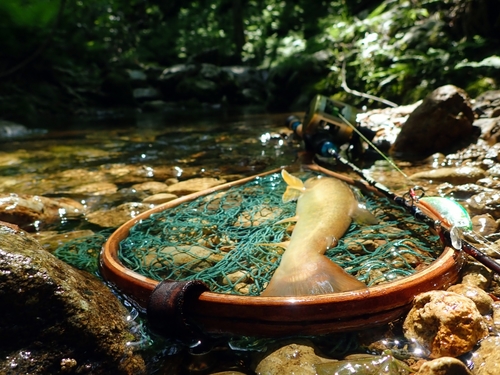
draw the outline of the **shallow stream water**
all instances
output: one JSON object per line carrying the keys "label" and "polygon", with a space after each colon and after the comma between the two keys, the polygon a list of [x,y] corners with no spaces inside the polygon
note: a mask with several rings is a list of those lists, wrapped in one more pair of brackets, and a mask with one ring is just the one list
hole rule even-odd
{"label": "shallow stream water", "polygon": [[[42,195],[48,197],[69,197],[80,202],[89,213],[142,198],[131,186],[138,183],[152,181],[164,181],[170,178],[185,180],[195,177],[216,177],[230,181],[294,163],[301,148],[299,143],[283,125],[289,113],[267,113],[257,108],[246,108],[231,111],[222,109],[180,110],[162,114],[133,114],[113,119],[57,120],[40,125],[46,131],[30,138],[0,142],[0,192]],[[251,358],[237,347],[248,349],[249,343],[234,341],[229,345],[214,346],[212,351],[195,353],[155,340],[147,350],[153,371],[163,374],[180,372],[185,373],[207,374],[234,369],[248,374]],[[64,234],[77,230],[92,230],[96,232],[105,228],[90,222],[85,216],[77,219],[61,217],[61,220],[51,223],[41,223],[37,228],[39,233],[49,230]],[[370,167],[370,175],[394,189],[404,189],[404,184],[400,175],[383,164]],[[95,176],[107,173],[105,181],[117,187],[108,193],[88,190],[81,188],[97,181]],[[350,336],[335,339],[346,348],[352,344]],[[415,173],[420,168],[408,165],[408,170]],[[266,346],[255,340],[255,348]],[[115,172],[121,168],[126,168],[124,173]]]}

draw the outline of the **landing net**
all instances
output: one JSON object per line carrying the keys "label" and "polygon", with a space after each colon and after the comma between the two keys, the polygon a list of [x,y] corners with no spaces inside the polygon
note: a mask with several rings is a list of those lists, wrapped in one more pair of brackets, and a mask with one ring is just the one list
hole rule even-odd
{"label": "landing net", "polygon": [[[278,244],[288,240],[294,223],[277,223],[283,219],[294,216],[296,205],[295,201],[283,204],[281,198],[286,186],[279,174],[257,178],[246,184],[210,194],[154,214],[132,227],[128,236],[120,242],[119,257],[126,267],[140,274],[159,281],[164,279],[185,280],[197,279],[206,282],[213,292],[254,296],[260,294],[276,269],[284,249]],[[372,195],[367,195],[363,198],[368,209],[377,216],[380,221],[378,225],[366,226],[353,224],[337,246],[327,251],[326,255],[349,273],[371,286],[408,276],[425,267],[441,253],[442,249],[437,236],[432,235],[426,226],[417,221],[402,208],[383,198]],[[301,174],[300,178],[307,179],[312,174]]]}

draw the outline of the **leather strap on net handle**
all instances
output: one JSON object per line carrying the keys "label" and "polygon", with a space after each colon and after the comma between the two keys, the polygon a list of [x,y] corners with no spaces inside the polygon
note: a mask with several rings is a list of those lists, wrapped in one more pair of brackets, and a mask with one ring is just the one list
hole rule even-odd
{"label": "leather strap on net handle", "polygon": [[185,343],[194,344],[199,341],[204,335],[195,325],[190,323],[186,311],[186,306],[192,305],[200,296],[204,292],[209,291],[209,287],[203,282],[198,280],[182,281],[164,280],[158,284],[152,293],[149,299],[147,309],[147,317],[152,330],[165,337],[171,337],[179,340]]}

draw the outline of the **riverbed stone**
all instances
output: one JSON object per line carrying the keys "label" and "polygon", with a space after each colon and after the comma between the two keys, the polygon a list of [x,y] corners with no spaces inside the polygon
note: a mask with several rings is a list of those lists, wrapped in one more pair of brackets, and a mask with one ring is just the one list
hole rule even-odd
{"label": "riverbed stone", "polygon": [[441,182],[447,182],[453,184],[463,184],[474,183],[478,180],[486,177],[486,172],[480,168],[476,167],[462,166],[464,167],[455,167],[457,168],[450,167],[446,168],[446,167],[419,172],[408,177],[412,180],[421,179],[436,181]]}
{"label": "riverbed stone", "polygon": [[445,291],[430,291],[416,296],[412,307],[403,324],[404,335],[407,339],[415,341],[428,351],[429,357],[433,359],[446,356],[457,357],[470,351],[482,339],[488,335],[488,328],[483,318],[472,300],[459,294]]}
{"label": "riverbed stone", "polygon": [[66,233],[61,233],[57,231],[41,231],[33,234],[33,236],[43,248],[47,251],[52,252],[61,246],[68,242],[79,238],[93,236],[94,232],[90,230],[74,230]]}
{"label": "riverbed stone", "polygon": [[489,214],[484,214],[478,215],[473,216],[471,220],[473,227],[473,231],[483,236],[487,236],[497,232],[499,227],[499,223]]}
{"label": "riverbed stone", "polygon": [[136,184],[132,185],[132,188],[138,191],[142,191],[151,194],[165,193],[167,190],[167,184],[161,182],[155,181],[149,181],[144,183]]}
{"label": "riverbed stone", "polygon": [[78,373],[102,375],[109,374],[145,374],[145,365],[141,356],[133,351],[129,343],[137,340],[132,333],[132,327],[127,320],[129,313],[107,287],[99,280],[93,276],[75,269],[61,261],[43,249],[30,235],[13,225],[0,223],[0,282],[2,286],[0,293],[0,337],[0,350],[2,354],[0,358],[0,374],[29,374],[33,375]]}
{"label": "riverbed stone", "polygon": [[476,286],[469,285],[465,284],[455,284],[448,288],[447,291],[456,293],[464,296],[470,299],[475,303],[478,310],[482,315],[485,315],[491,313],[492,309],[493,300],[487,292]]}
{"label": "riverbed stone", "polygon": [[114,184],[109,182],[92,182],[94,183],[83,184],[70,189],[68,192],[70,194],[76,194],[91,195],[95,196],[100,195],[107,195],[115,193],[118,191],[118,187]]}
{"label": "riverbed stone", "polygon": [[401,159],[423,159],[437,152],[449,153],[467,145],[472,141],[477,128],[473,127],[474,116],[468,95],[464,90],[452,85],[446,85],[435,90],[424,99],[421,105],[414,110],[402,127],[391,149],[391,154]]}
{"label": "riverbed stone", "polygon": [[167,192],[174,194],[179,196],[201,191],[220,185],[227,181],[223,179],[212,178],[208,177],[202,178],[194,178],[176,183],[172,185],[168,186]]}
{"label": "riverbed stone", "polygon": [[38,230],[49,224],[64,220],[69,220],[78,218],[83,215],[85,210],[83,205],[76,201],[68,198],[51,198],[35,195],[10,193],[12,194],[0,194],[0,220],[15,224],[26,230]]}
{"label": "riverbed stone", "polygon": [[148,204],[162,204],[173,200],[177,198],[177,195],[169,193],[158,193],[160,194],[155,194],[144,198],[142,202]]}
{"label": "riverbed stone", "polygon": [[442,357],[437,359],[423,363],[419,370],[415,375],[472,375],[465,364],[459,360],[453,357]]}
{"label": "riverbed stone", "polygon": [[148,204],[133,202],[129,202],[110,209],[101,209],[88,214],[87,219],[90,223],[98,225],[102,227],[109,228],[118,227],[143,212],[144,212],[152,207]]}
{"label": "riverbed stone", "polygon": [[461,283],[464,284],[478,287],[481,289],[486,291],[490,286],[493,278],[493,274],[491,270],[481,264],[470,262],[463,267],[462,273],[462,278]]}
{"label": "riverbed stone", "polygon": [[293,374],[310,375],[316,375],[315,364],[325,363],[335,361],[318,356],[315,352],[313,345],[309,342],[299,342],[285,345],[278,348],[271,349],[262,356],[259,356],[258,363],[255,368],[255,373],[261,375]]}
{"label": "riverbed stone", "polygon": [[490,336],[481,341],[479,348],[472,354],[471,362],[473,366],[472,371],[472,375],[495,375],[500,374],[500,336]]}
{"label": "riverbed stone", "polygon": [[490,214],[494,219],[500,219],[500,190],[495,190],[493,191],[484,191],[472,196],[468,203],[470,212],[474,215],[486,214]]}
{"label": "riverbed stone", "polygon": [[494,144],[500,141],[500,117],[493,118],[483,118],[477,119],[473,124],[481,129],[481,138],[488,142],[490,144]]}

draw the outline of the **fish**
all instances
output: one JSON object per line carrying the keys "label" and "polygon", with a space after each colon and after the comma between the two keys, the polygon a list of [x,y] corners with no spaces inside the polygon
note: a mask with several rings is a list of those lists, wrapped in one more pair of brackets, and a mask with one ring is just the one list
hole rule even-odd
{"label": "fish", "polygon": [[283,169],[281,173],[284,180],[288,185],[281,199],[284,203],[297,200],[296,215],[279,222],[297,221],[279,265],[261,296],[294,296],[315,295],[349,291],[367,288],[365,284],[349,274],[338,265],[324,255],[327,250],[337,245],[339,240],[349,228],[353,220],[360,223],[369,224],[374,224],[378,222],[377,218],[358,202],[354,193],[347,184],[336,178],[319,176],[308,179],[304,182]]}

